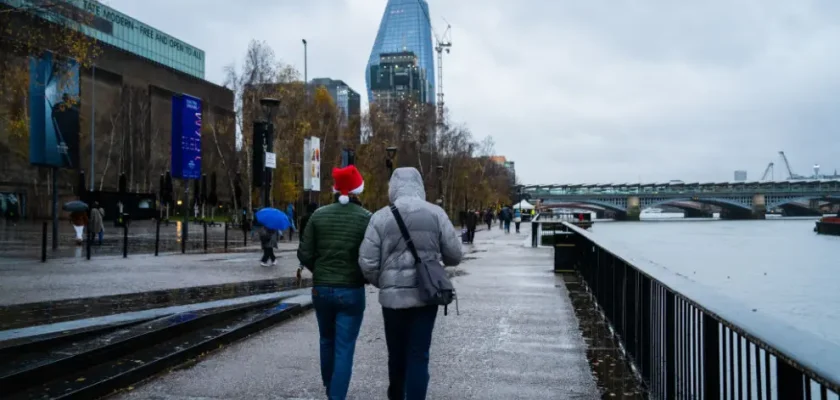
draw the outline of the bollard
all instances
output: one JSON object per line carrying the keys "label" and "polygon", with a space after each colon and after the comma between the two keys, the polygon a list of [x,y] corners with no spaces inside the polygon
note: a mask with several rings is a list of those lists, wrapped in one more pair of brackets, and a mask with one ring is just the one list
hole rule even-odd
{"label": "bollard", "polygon": [[124,217],[123,219],[124,223],[123,224],[123,233],[124,237],[123,238],[123,258],[127,258],[128,248],[128,223]]}
{"label": "bollard", "polygon": [[187,233],[187,228],[186,230],[187,222],[187,218],[185,218],[183,223],[182,221],[181,240],[181,246],[182,254],[185,254],[186,249]]}
{"label": "bollard", "polygon": [[41,256],[41,260],[42,262],[46,262],[47,254],[47,228],[48,230],[47,222],[43,222],[42,233],[42,237]]}
{"label": "bollard", "polygon": [[155,256],[159,256],[159,249],[160,231],[160,227],[161,223],[160,219],[158,219],[156,225],[155,247]]}
{"label": "bollard", "polygon": [[208,236],[207,229],[207,224],[205,221],[203,224],[203,243],[204,253],[207,253],[208,247],[208,243],[207,234]]}
{"label": "bollard", "polygon": [[228,249],[228,224],[229,223],[225,222],[223,227],[224,229],[224,252],[227,253]]}

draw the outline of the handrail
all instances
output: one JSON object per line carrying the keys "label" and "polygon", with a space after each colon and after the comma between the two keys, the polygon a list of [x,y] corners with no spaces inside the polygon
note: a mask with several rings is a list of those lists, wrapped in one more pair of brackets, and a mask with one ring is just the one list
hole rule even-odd
{"label": "handrail", "polygon": [[[797,389],[794,384],[798,378],[802,382],[803,376],[822,386],[821,394],[828,390],[840,395],[840,345],[789,325],[782,321],[748,310],[741,304],[702,284],[694,282],[662,266],[637,256],[621,245],[595,235],[570,223],[564,223],[565,228],[583,238],[579,256],[591,263],[594,257],[596,266],[578,264],[579,270],[603,309],[616,308],[603,302],[622,302],[624,309],[608,310],[607,314],[615,330],[624,335],[639,339],[636,327],[632,332],[616,326],[616,322],[625,323],[627,316],[636,317],[632,310],[627,310],[626,297],[618,300],[615,293],[607,293],[602,286],[605,271],[610,268],[613,281],[620,274],[624,281],[610,283],[609,292],[618,290],[631,291],[637,296],[634,300],[652,301],[648,293],[645,299],[645,290],[660,290],[657,299],[668,315],[656,321],[663,327],[674,322],[668,318],[688,318],[689,325],[682,325],[683,333],[700,327],[699,316],[679,313],[702,313],[704,323],[717,322],[721,327],[704,333],[723,346],[723,355],[711,355],[715,360],[726,361],[726,333],[730,334],[728,343],[732,344],[737,334],[737,355],[729,348],[730,378],[734,377],[732,355],[738,356],[738,375],[743,374],[742,365],[741,337],[747,341],[747,353],[746,370],[750,371],[749,349],[751,344],[776,358],[777,380],[786,380],[779,383],[779,390],[788,389],[781,398],[810,398],[811,385],[808,379]],[[686,343],[689,339],[674,333],[680,343]],[[673,338],[666,337],[666,349],[673,344]],[[706,389],[720,385],[721,381],[713,382]],[[601,257],[612,263],[602,266]],[[723,383],[722,390],[735,390]],[[635,354],[636,361],[647,354]],[[702,357],[711,354],[691,353]],[[674,302],[678,308],[674,317]],[[767,389],[769,397],[770,385],[768,381]],[[770,365],[768,355],[765,365]],[[763,372],[769,377],[769,369]],[[635,286],[629,288],[631,280]],[[621,269],[621,264],[629,268]],[[755,373],[760,374],[760,368]]]}

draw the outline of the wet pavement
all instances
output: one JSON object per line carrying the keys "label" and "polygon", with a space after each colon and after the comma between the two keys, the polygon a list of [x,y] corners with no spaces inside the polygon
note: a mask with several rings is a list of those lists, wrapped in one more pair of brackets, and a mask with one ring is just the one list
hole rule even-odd
{"label": "wet pavement", "polygon": [[[0,261],[0,305],[6,305],[152,291],[290,277],[296,276],[298,262],[295,253],[297,243],[282,242],[276,251],[278,265],[274,267],[260,267],[261,250],[256,247],[237,253],[207,254],[139,255],[131,255],[125,259],[120,256],[98,256],[87,260],[83,258],[52,259],[45,263],[34,261]],[[303,278],[312,276],[305,270]]]}
{"label": "wet pavement", "polygon": [[[468,246],[467,261],[458,268],[455,284],[460,294],[460,315],[439,313],[431,353],[431,378],[428,399],[530,399],[600,399],[585,353],[585,347],[568,293],[560,280],[552,272],[552,250],[524,247],[530,233],[526,227],[521,235],[502,235],[498,229],[477,233],[475,246]],[[270,329],[220,351],[185,369],[176,370],[118,396],[122,400],[149,399],[323,399],[319,367],[317,323],[313,312],[289,322]],[[367,308],[356,350],[354,373],[348,399],[386,399],[387,377],[387,358],[381,313],[375,288],[368,287]]]}

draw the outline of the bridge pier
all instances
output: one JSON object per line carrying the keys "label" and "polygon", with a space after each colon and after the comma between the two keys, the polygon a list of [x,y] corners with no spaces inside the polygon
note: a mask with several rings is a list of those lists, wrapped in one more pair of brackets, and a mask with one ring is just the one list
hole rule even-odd
{"label": "bridge pier", "polygon": [[682,210],[685,218],[712,218],[713,214],[710,209],[705,206],[701,209],[686,208]]}
{"label": "bridge pier", "polygon": [[627,200],[627,210],[625,216],[622,220],[633,221],[639,221],[641,212],[640,201],[639,196],[629,196]]}

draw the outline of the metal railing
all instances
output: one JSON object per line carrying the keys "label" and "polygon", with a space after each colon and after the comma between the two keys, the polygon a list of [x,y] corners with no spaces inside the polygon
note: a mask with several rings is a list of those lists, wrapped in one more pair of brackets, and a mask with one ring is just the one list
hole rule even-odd
{"label": "metal railing", "polygon": [[648,389],[651,399],[766,399],[770,400],[837,399],[840,392],[840,346],[745,308],[741,305],[653,263],[627,258],[607,249],[596,241],[592,234],[566,222],[565,230],[574,234],[575,269],[590,295],[595,299],[615,335],[620,339],[624,352],[635,372]]}

